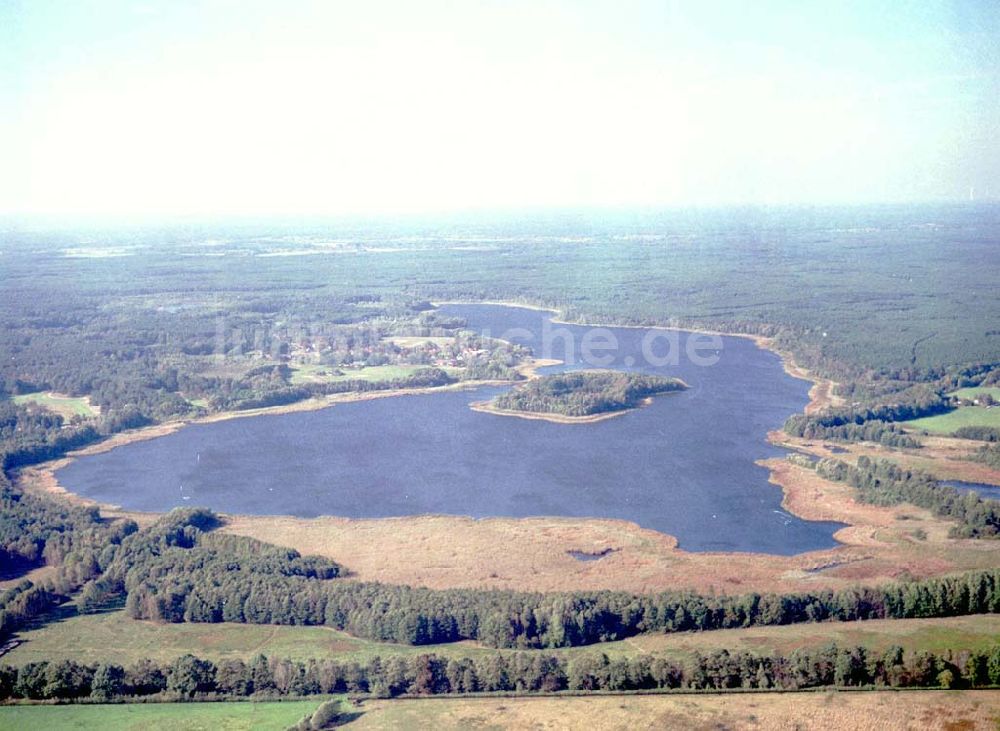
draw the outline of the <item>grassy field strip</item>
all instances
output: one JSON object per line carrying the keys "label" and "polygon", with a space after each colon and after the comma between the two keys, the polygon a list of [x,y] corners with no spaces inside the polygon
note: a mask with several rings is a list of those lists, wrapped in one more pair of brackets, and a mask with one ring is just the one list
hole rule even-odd
{"label": "grassy field strip", "polygon": [[187,653],[215,661],[230,658],[249,659],[259,654],[296,660],[342,656],[346,659],[359,659],[380,655],[435,653],[464,655],[490,651],[467,642],[445,645],[413,646],[373,642],[324,627],[264,625],[226,623],[214,624],[194,623],[164,624],[130,619],[121,611],[89,615],[76,615],[17,634],[23,643],[2,658],[1,663],[18,665],[37,660],[73,659],[79,662],[105,661],[128,664],[145,657],[165,662]]}
{"label": "grassy field strip", "polygon": [[91,405],[88,397],[72,397],[50,392],[36,392],[13,396],[13,401],[18,404],[34,403],[60,415],[67,419],[77,415],[89,418],[98,415],[98,410]]}
{"label": "grassy field strip", "polygon": [[16,706],[0,707],[0,731],[27,731],[33,729],[95,731],[281,731],[297,723],[302,717],[315,711],[322,699],[303,701],[273,702],[186,703],[36,706]]}
{"label": "grassy field strip", "polygon": [[[834,691],[818,693],[774,693],[516,698],[466,698],[444,697],[365,701],[359,708],[351,709],[350,729],[489,729],[520,728],[617,730],[622,729],[775,729],[834,728],[840,731],[882,731],[886,729],[948,729],[954,731],[994,731],[1000,723],[1000,691],[867,691],[857,692]],[[181,703],[55,706],[12,706],[0,708],[0,731],[95,729],[111,731],[281,731],[316,709],[319,700],[276,703]]]}
{"label": "grassy field strip", "polygon": [[[518,728],[622,730],[627,729],[780,729],[828,728],[840,731],[873,731],[885,729],[947,729],[957,731],[994,731],[1000,724],[1000,691],[871,691],[855,692],[833,691],[808,693],[739,693],[735,694],[469,698],[445,697],[365,701],[359,708],[351,709],[350,729],[492,729]],[[0,731],[24,731],[28,729],[104,731],[282,731],[319,706],[318,700],[273,702],[28,706],[0,707]]]}
{"label": "grassy field strip", "polygon": [[959,389],[948,394],[950,396],[971,400],[988,393],[995,400],[1000,402],[1000,387],[994,386],[988,386],[986,387],[981,386],[977,387],[971,387]]}
{"label": "grassy field strip", "polygon": [[[359,380],[375,382],[406,378],[418,370],[428,366],[412,365],[397,365],[375,366],[360,368],[338,368],[334,366],[312,364],[292,365],[291,383],[295,384],[324,382],[335,382],[353,380]],[[447,367],[442,370],[453,372],[461,369]],[[334,374],[338,370],[342,371],[343,375]]]}
{"label": "grassy field strip", "polygon": [[[347,660],[362,660],[378,655],[383,656],[431,653],[449,657],[497,652],[470,642],[438,645],[413,646],[373,642],[323,627],[228,624],[160,624],[129,619],[122,611],[101,614],[72,616],[17,635],[24,642],[0,660],[4,664],[21,665],[33,661],[71,659],[81,662],[113,662],[126,665],[145,657],[164,662],[187,653],[215,661],[228,658],[250,659],[258,653],[297,660],[337,657]],[[611,657],[657,654],[682,658],[696,652],[707,653],[717,649],[744,650],[765,654],[830,644],[860,645],[879,652],[893,645],[931,651],[970,649],[991,646],[1000,640],[1000,615],[977,615],[964,617],[805,624],[692,633],[640,635],[623,641],[551,651],[570,656],[591,653],[604,653]]]}
{"label": "grassy field strip", "polygon": [[958,408],[947,413],[922,418],[900,423],[905,427],[940,434],[949,434],[964,426],[982,426],[1000,428],[1000,407],[967,406]]}
{"label": "grassy field strip", "polygon": [[444,347],[452,345],[455,341],[455,337],[445,336],[389,336],[384,340],[405,349],[414,348],[428,344],[433,344],[439,347]]}

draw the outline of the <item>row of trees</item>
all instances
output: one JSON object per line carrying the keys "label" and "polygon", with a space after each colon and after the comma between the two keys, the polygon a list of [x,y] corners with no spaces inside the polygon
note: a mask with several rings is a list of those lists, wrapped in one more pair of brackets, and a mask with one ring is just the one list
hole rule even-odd
{"label": "row of trees", "polygon": [[817,473],[828,479],[850,484],[858,489],[859,497],[862,501],[879,505],[896,505],[904,502],[929,509],[937,515],[958,521],[951,531],[954,537],[989,538],[1000,538],[1000,502],[984,499],[972,492],[961,492],[951,487],[942,485],[929,473],[919,470],[908,470],[891,461],[860,456],[855,466],[835,459],[820,460],[815,466]]}
{"label": "row of trees", "polygon": [[906,433],[895,424],[879,420],[867,421],[861,424],[851,423],[823,427],[814,417],[801,414],[790,417],[786,422],[784,428],[790,435],[801,438],[853,442],[863,441],[877,443],[887,447],[916,449],[920,447],[919,441]]}
{"label": "row of trees", "polygon": [[958,438],[977,440],[988,442],[996,442],[1000,441],[1000,430],[994,427],[978,426],[963,426],[954,431],[952,435]]}
{"label": "row of trees", "polygon": [[916,448],[920,444],[914,439],[904,434],[893,422],[904,421],[946,412],[951,408],[949,402],[933,384],[919,384],[897,392],[893,392],[864,404],[857,404],[850,407],[827,410],[814,414],[795,414],[787,420],[784,427],[785,431],[793,436],[811,439],[826,439],[846,441],[870,441],[893,447]]}
{"label": "row of trees", "polygon": [[602,653],[572,656],[537,653],[498,654],[448,658],[435,655],[376,657],[364,662],[342,662],[330,659],[298,661],[257,656],[250,662],[232,658],[216,663],[187,654],[163,665],[147,659],[128,667],[107,663],[88,665],[70,661],[29,663],[20,667],[0,666],[0,699],[59,700],[91,699],[101,701],[157,696],[167,699],[271,697],[347,693],[361,693],[384,697],[492,692],[545,693],[564,691],[589,691],[773,689],[794,690],[827,687],[979,687],[1000,685],[1000,645],[982,652],[906,653],[898,645],[878,654],[863,647],[829,647],[798,650],[788,655],[766,655],[720,650],[681,661],[648,655],[611,659]]}

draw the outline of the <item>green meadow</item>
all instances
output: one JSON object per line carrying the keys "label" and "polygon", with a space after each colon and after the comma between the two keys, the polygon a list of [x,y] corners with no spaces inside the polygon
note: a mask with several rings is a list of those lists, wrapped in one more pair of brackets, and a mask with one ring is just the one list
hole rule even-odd
{"label": "green meadow", "polygon": [[988,408],[976,406],[958,408],[946,413],[904,422],[902,422],[903,426],[918,430],[924,430],[936,434],[950,434],[962,427],[973,426],[978,426],[1000,428],[1000,407],[994,407]]}
{"label": "green meadow", "polygon": [[13,401],[18,404],[34,403],[61,415],[65,418],[70,418],[75,415],[86,417],[92,417],[97,415],[96,410],[90,405],[88,397],[72,397],[46,392],[35,392],[13,396]]}
{"label": "green meadow", "polygon": [[265,702],[111,704],[105,705],[28,705],[0,707],[0,731],[26,731],[30,729],[97,731],[280,731],[296,724],[303,716],[313,713],[322,700],[317,699],[307,701]]}

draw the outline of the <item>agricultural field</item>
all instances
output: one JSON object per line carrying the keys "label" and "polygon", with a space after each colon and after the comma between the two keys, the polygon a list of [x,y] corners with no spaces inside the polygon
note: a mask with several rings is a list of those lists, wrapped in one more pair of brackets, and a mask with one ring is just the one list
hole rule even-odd
{"label": "agricultural field", "polygon": [[310,701],[215,703],[168,703],[93,705],[27,706],[0,707],[0,731],[23,731],[31,729],[103,731],[279,731],[295,724],[305,715],[313,713],[319,704],[319,699]]}
{"label": "agricultural field", "polygon": [[88,397],[73,397],[51,392],[36,392],[26,394],[16,395],[11,398],[16,404],[36,404],[62,416],[67,420],[75,416],[80,416],[88,418],[98,415],[98,409],[92,406]]}
{"label": "agricultural field", "polygon": [[1000,407],[995,407],[966,406],[957,408],[949,412],[919,419],[903,422],[902,425],[911,429],[924,430],[936,434],[951,434],[961,427],[978,426],[1000,428]]}
{"label": "agricultural field", "polygon": [[340,381],[357,380],[376,382],[406,378],[426,366],[412,365],[396,365],[374,366],[358,368],[340,368],[333,366],[314,364],[292,365],[291,383],[297,385],[305,383],[331,383]]}
{"label": "agricultural field", "polygon": [[[444,730],[486,728],[611,729],[776,729],[835,728],[845,731],[896,728],[936,728],[966,731],[994,731],[1000,721],[1000,691],[907,691],[840,692],[637,695],[621,696],[555,697],[441,698],[369,700],[346,711],[349,728],[363,731],[370,729],[429,728]],[[286,729],[319,706],[317,700],[253,703],[199,703],[0,707],[0,731],[42,728],[55,730],[76,729],[83,731],[266,731]]]}
{"label": "agricultural field", "polygon": [[874,692],[784,693],[536,698],[442,698],[364,702],[359,718],[349,727],[360,731],[371,729],[404,728],[462,729],[483,728],[591,729],[599,731],[618,729],[683,729],[692,731],[726,729],[756,729],[770,731],[788,729],[837,729],[841,731],[873,731],[885,729],[950,729],[956,731],[995,731],[1000,721],[1000,691],[967,691],[946,693],[930,691],[908,692]]}
{"label": "agricultural field", "polygon": [[[258,654],[296,660],[323,658],[364,661],[376,656],[432,654],[456,657],[498,652],[471,642],[417,646],[369,641],[324,627],[234,624],[158,623],[129,619],[122,611],[91,615],[77,615],[17,634],[24,642],[0,660],[0,664],[23,665],[33,661],[70,659],[85,663],[108,662],[127,665],[144,658],[165,662],[188,653],[214,661],[235,658],[248,660]],[[989,648],[1000,639],[1000,615],[975,615],[940,619],[875,620],[866,622],[824,623],[691,633],[641,635],[621,641],[545,652],[578,656],[603,653],[611,657],[634,657],[646,654],[682,659],[697,653],[706,654],[722,649],[760,654],[787,653],[803,648],[818,648],[833,643],[844,646],[863,646],[878,653],[896,644],[906,650],[938,651]]]}

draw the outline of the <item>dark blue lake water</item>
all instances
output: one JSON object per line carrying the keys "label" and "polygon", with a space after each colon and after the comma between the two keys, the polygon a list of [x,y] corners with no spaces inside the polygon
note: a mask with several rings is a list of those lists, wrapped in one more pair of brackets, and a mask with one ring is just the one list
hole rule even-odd
{"label": "dark blue lake water", "polygon": [[[808,382],[787,376],[777,356],[742,338],[721,338],[693,353],[697,359],[718,359],[714,365],[696,365],[684,350],[689,333],[613,328],[586,341],[600,365],[682,377],[691,387],[685,392],[656,398],[652,405],[599,423],[566,425],[473,412],[468,405],[504,390],[495,388],[389,398],[343,404],[317,411],[251,417],[185,427],[174,434],[78,459],[57,473],[61,485],[85,497],[142,511],[164,511],[179,506],[205,506],[228,513],[369,518],[433,513],[475,516],[563,516],[624,519],[678,537],[681,547],[694,551],[725,550],[791,554],[837,545],[832,536],[841,524],[800,520],[781,509],[782,494],[755,460],[784,454],[767,443],[766,434],[807,403]],[[549,355],[569,362],[552,370],[578,366],[589,327],[552,325],[546,312],[486,305],[448,305],[444,313],[466,317],[471,329],[526,342],[539,355]],[[608,333],[618,342],[610,364],[608,358]]]}

